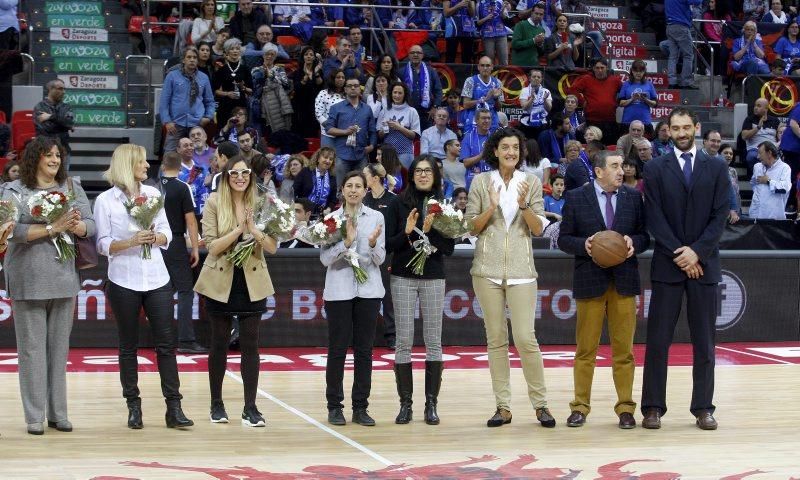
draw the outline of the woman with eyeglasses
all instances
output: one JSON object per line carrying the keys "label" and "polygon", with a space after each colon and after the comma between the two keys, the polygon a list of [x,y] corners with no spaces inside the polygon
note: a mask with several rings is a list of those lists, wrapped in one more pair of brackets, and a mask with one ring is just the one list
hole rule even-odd
{"label": "woman with eyeglasses", "polygon": [[[211,423],[229,423],[222,397],[222,386],[227,364],[227,356],[233,318],[238,317],[241,358],[240,370],[244,388],[244,406],[241,417],[242,424],[251,427],[264,427],[266,422],[256,406],[259,371],[259,326],[262,314],[266,309],[266,299],[275,293],[263,253],[275,254],[277,247],[276,240],[260,231],[255,225],[254,216],[258,194],[250,162],[234,156],[224,171],[217,191],[208,197],[202,221],[204,239],[208,252],[194,290],[204,297],[211,327],[211,347],[209,357],[209,378],[211,402],[210,419]],[[225,257],[240,241],[255,240],[254,252],[246,259],[240,268]]]}
{"label": "woman with eyeglasses", "polygon": [[[439,425],[437,406],[443,368],[441,347],[442,317],[445,289],[444,255],[452,255],[455,242],[432,229],[433,215],[428,213],[427,204],[429,199],[442,200],[441,192],[442,178],[435,157],[428,155],[419,155],[409,168],[407,189],[390,205],[387,214],[387,230],[386,235],[387,251],[393,254],[390,281],[394,307],[396,336],[395,375],[400,404],[400,410],[395,420],[396,424],[408,424],[412,419],[413,378],[412,374],[411,351],[414,340],[415,311],[418,299],[423,323],[423,337],[426,348],[425,377],[425,422],[430,425]],[[429,254],[421,272],[415,271],[412,260],[419,250],[427,250]]]}
{"label": "woman with eyeglasses", "polygon": [[638,120],[644,123],[646,135],[651,138],[653,131],[650,109],[657,106],[657,94],[655,88],[650,80],[645,77],[646,69],[646,63],[642,60],[638,59],[633,61],[630,72],[629,79],[623,83],[621,88],[617,96],[619,106],[623,107],[623,112],[621,129],[627,132],[631,122]]}
{"label": "woman with eyeglasses", "polygon": [[473,234],[478,235],[471,272],[474,290],[484,315],[490,372],[496,401],[496,412],[487,422],[487,427],[498,427],[511,422],[508,322],[505,310],[508,304],[514,339],[527,385],[528,396],[542,427],[555,427],[555,421],[547,406],[543,361],[534,329],[537,295],[537,273],[534,265],[532,236],[543,234],[544,214],[541,182],[535,175],[523,173],[519,168],[524,160],[521,149],[525,137],[514,128],[506,128],[493,133],[484,146],[483,159],[493,170],[476,175],[470,190],[466,218],[474,221]]}

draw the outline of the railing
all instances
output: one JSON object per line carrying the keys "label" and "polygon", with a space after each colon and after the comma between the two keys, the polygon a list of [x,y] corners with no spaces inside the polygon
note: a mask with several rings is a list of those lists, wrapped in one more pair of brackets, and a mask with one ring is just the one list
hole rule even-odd
{"label": "railing", "polygon": [[[604,32],[599,29],[592,29],[600,34],[601,38],[600,45],[597,45],[594,39],[588,36],[589,28],[587,25],[587,20],[589,20],[592,26],[597,20],[591,13],[563,13],[568,18],[580,18],[584,31],[585,38],[589,39],[596,48],[600,55],[606,57],[610,66],[613,61],[613,57],[611,53],[613,50],[613,44],[609,42]],[[602,47],[603,42],[605,42],[607,46],[607,51],[605,56]],[[586,54],[583,58],[584,63],[583,67],[587,69],[586,60]]]}
{"label": "railing", "polygon": [[[125,60],[125,87],[124,98],[126,118],[126,127],[131,125],[129,116],[133,114],[138,115],[149,115],[151,112],[151,100],[153,87],[151,70],[152,58],[148,55],[128,55]],[[130,65],[132,59],[141,59],[146,66],[147,76],[148,82],[143,84],[130,82],[131,74]],[[145,111],[135,110],[130,101],[130,91],[131,87],[147,87],[145,91]]]}
{"label": "railing", "polygon": [[[693,29],[699,36],[700,40],[692,40],[693,47],[697,55],[704,63],[710,74],[710,88],[709,93],[712,106],[716,96],[714,64],[715,52],[712,42],[719,45],[719,42],[713,42],[708,40],[699,28],[697,24],[710,23],[719,23],[723,25],[727,22],[721,20],[693,19]],[[698,44],[703,44],[709,49],[710,55],[709,61],[706,61],[697,47]],[[720,109],[725,107],[724,103],[716,106]]]}
{"label": "railing", "polygon": [[29,54],[25,53],[21,53],[22,58],[29,62],[30,66],[28,73],[28,86],[31,86],[35,83],[33,83],[35,67],[35,60],[33,56]]}

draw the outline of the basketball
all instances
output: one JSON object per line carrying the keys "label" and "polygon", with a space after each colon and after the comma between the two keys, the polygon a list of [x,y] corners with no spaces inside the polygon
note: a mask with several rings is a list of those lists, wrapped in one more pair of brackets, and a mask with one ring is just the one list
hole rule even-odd
{"label": "basketball", "polygon": [[591,243],[592,258],[601,268],[609,268],[620,264],[626,260],[627,256],[628,248],[625,240],[621,234],[612,230],[607,230],[596,233]]}

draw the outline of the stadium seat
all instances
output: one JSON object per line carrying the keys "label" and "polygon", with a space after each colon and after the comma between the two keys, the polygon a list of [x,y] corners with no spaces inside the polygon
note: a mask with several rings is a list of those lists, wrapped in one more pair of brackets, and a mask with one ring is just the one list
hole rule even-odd
{"label": "stadium seat", "polygon": [[6,115],[4,111],[0,110],[0,124],[4,124],[7,123],[7,119]]}
{"label": "stadium seat", "polygon": [[18,122],[16,123],[12,123],[12,149],[20,153],[24,148],[28,140],[33,139],[36,135],[36,131],[33,123]]}
{"label": "stadium seat", "polygon": [[17,122],[24,121],[33,122],[33,110],[18,110],[12,114],[12,125]]}
{"label": "stadium seat", "polygon": [[308,150],[312,152],[314,152],[320,148],[320,138],[316,137],[308,137],[310,138],[306,138],[306,139],[308,143]]}

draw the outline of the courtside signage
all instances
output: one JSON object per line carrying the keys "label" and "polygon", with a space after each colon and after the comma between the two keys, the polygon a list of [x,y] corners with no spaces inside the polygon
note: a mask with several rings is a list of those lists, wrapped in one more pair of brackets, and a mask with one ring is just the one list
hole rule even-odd
{"label": "courtside signage", "polygon": [[597,6],[587,5],[587,9],[590,14],[594,17],[600,19],[615,19],[619,18],[619,8],[610,6]]}
{"label": "courtside signage", "polygon": [[108,34],[107,30],[94,28],[50,28],[50,41],[79,41],[102,42],[108,42]]}
{"label": "courtside signage", "polygon": [[[612,67],[614,71],[619,71],[630,72],[632,64],[635,59],[624,59],[618,58],[612,60]],[[644,60],[646,67],[646,72],[657,73],[658,71],[658,65],[656,60]]]}
{"label": "courtside signage", "polygon": [[50,53],[51,57],[82,57],[105,58],[111,57],[111,50],[109,45],[79,44],[69,44],[59,43],[57,44],[51,44]]}
{"label": "courtside signage", "polygon": [[63,102],[73,107],[120,107],[122,104],[122,94],[114,92],[104,92],[78,91],[69,89],[65,93]]}
{"label": "courtside signage", "polygon": [[44,13],[51,15],[55,14],[78,15],[102,15],[102,11],[101,4],[97,2],[47,2],[45,6]]}
{"label": "courtside signage", "polygon": [[103,28],[106,26],[105,17],[101,16],[66,15],[52,15],[47,17],[47,27],[69,27],[92,28]]}
{"label": "courtside signage", "polygon": [[103,125],[124,126],[125,122],[125,116],[123,112],[119,111],[98,110],[88,109],[73,109],[76,124],[85,125]]}
{"label": "courtside signage", "polygon": [[57,78],[64,82],[67,88],[98,90],[118,90],[118,77],[109,75],[78,75],[60,74]]}
{"label": "courtside signage", "polygon": [[610,32],[604,32],[605,41],[614,45],[621,45],[628,46],[639,45],[642,43],[639,37],[638,33]]}
{"label": "courtside signage", "polygon": [[603,32],[607,37],[610,32],[628,32],[630,31],[627,19],[608,19],[606,20],[594,20],[594,28]]}
{"label": "courtside signage", "polygon": [[115,67],[114,60],[106,58],[88,58],[84,59],[78,58],[60,58],[54,60],[54,70],[59,73],[68,72],[95,73],[113,73]]}
{"label": "courtside signage", "polygon": [[[653,83],[654,87],[659,88],[666,88],[668,85],[668,75],[661,73],[646,73],[645,78]],[[627,72],[619,72],[618,74],[623,82],[629,81],[629,76]]]}

